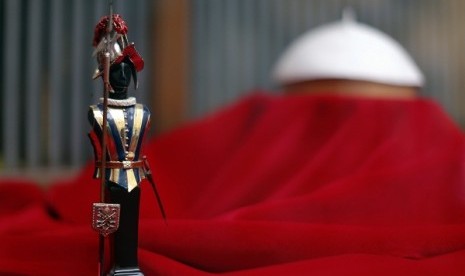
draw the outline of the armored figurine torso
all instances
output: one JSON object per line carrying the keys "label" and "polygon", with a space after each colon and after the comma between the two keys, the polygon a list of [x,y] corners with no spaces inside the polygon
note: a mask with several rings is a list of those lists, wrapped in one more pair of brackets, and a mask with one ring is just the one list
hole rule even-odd
{"label": "armored figurine torso", "polygon": [[89,133],[94,149],[96,165],[94,175],[96,178],[100,177],[100,159],[102,151],[101,142],[102,133],[107,135],[106,155],[107,160],[105,176],[105,179],[112,182],[125,189],[129,192],[136,187],[145,176],[143,162],[140,158],[142,141],[149,127],[150,121],[150,111],[143,104],[137,104],[135,98],[133,97],[123,100],[116,100],[110,99],[108,109],[108,124],[106,130],[102,132],[103,112],[103,105],[101,104],[90,106],[88,117],[93,129]]}

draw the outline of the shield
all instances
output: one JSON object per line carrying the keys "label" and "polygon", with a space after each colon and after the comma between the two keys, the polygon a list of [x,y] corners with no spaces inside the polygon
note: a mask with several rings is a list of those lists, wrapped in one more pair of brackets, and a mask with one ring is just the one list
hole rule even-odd
{"label": "shield", "polygon": [[113,233],[117,230],[119,226],[120,210],[120,204],[100,203],[93,203],[92,222],[92,228],[103,236],[105,237]]}

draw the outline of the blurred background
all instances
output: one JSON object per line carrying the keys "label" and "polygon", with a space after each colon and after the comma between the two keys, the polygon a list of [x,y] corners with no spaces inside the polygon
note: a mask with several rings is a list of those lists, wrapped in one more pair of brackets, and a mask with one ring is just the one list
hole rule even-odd
{"label": "blurred background", "polygon": [[[115,0],[115,13],[121,13],[129,27],[128,36],[145,60],[146,67],[139,75],[139,90],[130,92],[152,109],[153,119],[152,137],[168,131],[186,122],[203,116],[257,89],[263,89],[275,94],[279,90],[270,77],[273,64],[287,45],[304,32],[318,25],[340,19],[344,7],[351,6],[354,10],[358,21],[372,25],[396,39],[408,50],[425,74],[427,83],[421,95],[437,100],[460,126],[465,126],[464,68],[465,64],[465,2],[461,0],[196,0]],[[92,150],[88,138],[87,110],[89,105],[97,102],[102,93],[102,81],[90,79],[97,64],[91,56],[93,29],[101,16],[107,14],[107,0],[0,0],[0,105],[2,109],[0,124],[0,176],[29,176],[44,184],[52,178],[71,175],[92,158]]]}

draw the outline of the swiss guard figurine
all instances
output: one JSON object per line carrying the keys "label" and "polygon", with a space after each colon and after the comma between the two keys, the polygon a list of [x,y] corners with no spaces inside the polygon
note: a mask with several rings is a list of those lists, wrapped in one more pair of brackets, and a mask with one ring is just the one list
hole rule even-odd
{"label": "swiss guard figurine", "polygon": [[[121,16],[113,13],[110,5],[110,15],[102,17],[95,28],[93,43],[95,49],[94,54],[97,58],[98,66],[93,78],[102,78],[104,85],[104,93],[100,103],[90,106],[88,118],[92,128],[89,134],[94,150],[95,158],[95,169],[94,178],[101,178],[101,202],[93,204],[93,219],[92,226],[100,235],[100,246],[99,275],[143,275],[139,268],[137,252],[138,246],[138,230],[140,191],[139,185],[142,179],[147,178],[153,186],[163,217],[165,217],[162,205],[151,176],[147,161],[141,154],[142,142],[148,131],[150,120],[150,113],[147,107],[136,102],[136,97],[128,97],[128,90],[132,78],[137,89],[137,73],[143,69],[144,61],[135,48],[134,44],[128,42],[127,34],[128,28]],[[110,254],[111,258],[110,273],[105,273],[105,237],[110,239]]]}

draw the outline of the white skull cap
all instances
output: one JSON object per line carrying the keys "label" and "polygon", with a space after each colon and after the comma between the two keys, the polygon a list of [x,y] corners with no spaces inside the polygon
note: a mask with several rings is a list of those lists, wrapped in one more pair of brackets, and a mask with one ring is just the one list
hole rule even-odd
{"label": "white skull cap", "polygon": [[424,83],[424,76],[406,50],[397,42],[389,36],[370,26],[356,22],[353,18],[346,15],[343,20],[321,26],[304,34],[289,46],[276,63],[273,74],[274,80],[282,85],[311,80],[324,79],[339,79],[368,81],[386,84],[414,87],[422,87]]}

